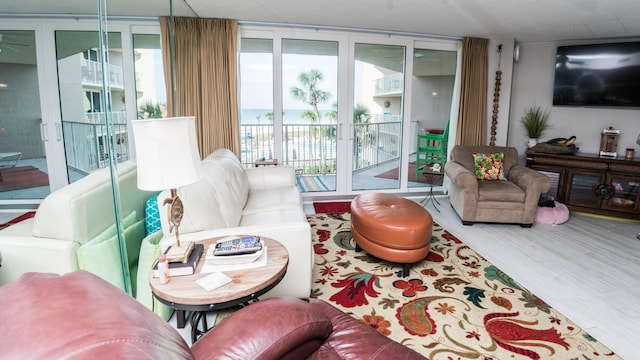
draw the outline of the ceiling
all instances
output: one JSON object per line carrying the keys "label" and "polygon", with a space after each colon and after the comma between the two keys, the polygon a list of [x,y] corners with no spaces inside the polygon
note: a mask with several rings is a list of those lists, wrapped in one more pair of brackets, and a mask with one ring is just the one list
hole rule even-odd
{"label": "ceiling", "polygon": [[[586,39],[635,38],[640,37],[640,1],[636,0],[458,0],[318,0],[297,1],[289,0],[173,0],[174,15],[236,19],[240,21],[295,24],[417,33],[458,37],[468,36],[495,39],[514,39],[518,42],[541,42]],[[0,0],[0,14],[95,14],[97,1],[83,0],[32,0],[28,1]],[[118,16],[168,16],[170,0],[107,0],[107,15]]]}

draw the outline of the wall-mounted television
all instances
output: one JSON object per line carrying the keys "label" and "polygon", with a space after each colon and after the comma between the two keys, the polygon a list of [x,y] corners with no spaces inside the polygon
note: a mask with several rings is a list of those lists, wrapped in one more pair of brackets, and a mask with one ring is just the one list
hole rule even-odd
{"label": "wall-mounted television", "polygon": [[553,105],[613,107],[640,107],[640,42],[624,42],[620,43],[608,43],[581,45],[563,46],[558,46],[556,58]]}

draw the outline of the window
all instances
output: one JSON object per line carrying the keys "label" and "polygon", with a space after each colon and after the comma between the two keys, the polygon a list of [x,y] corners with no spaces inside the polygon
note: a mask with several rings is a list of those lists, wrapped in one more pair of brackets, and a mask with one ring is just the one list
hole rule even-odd
{"label": "window", "polygon": [[278,159],[278,163],[293,166],[296,170],[299,188],[304,192],[319,195],[352,194],[373,189],[397,191],[423,191],[430,185],[416,180],[416,172],[409,174],[409,168],[415,157],[415,137],[423,127],[443,127],[449,116],[456,72],[457,41],[414,39],[323,30],[267,28],[257,27],[241,27],[240,65],[239,63],[242,161],[248,167],[257,159]]}

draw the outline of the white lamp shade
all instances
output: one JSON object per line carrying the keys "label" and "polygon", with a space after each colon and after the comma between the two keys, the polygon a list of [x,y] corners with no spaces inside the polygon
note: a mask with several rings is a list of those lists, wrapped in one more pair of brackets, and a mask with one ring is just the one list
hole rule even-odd
{"label": "white lamp shade", "polygon": [[169,118],[142,120],[132,120],[132,126],[135,144],[138,173],[138,188],[142,190],[157,191],[176,188],[196,182],[201,178],[202,170],[200,155],[198,149],[195,125],[195,117],[178,117]]}

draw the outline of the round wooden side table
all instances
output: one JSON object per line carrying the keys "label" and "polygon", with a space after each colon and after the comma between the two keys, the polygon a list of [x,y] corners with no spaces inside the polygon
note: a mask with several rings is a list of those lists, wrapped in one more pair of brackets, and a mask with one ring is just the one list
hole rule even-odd
{"label": "round wooden side table", "polygon": [[[185,323],[185,311],[192,311],[191,325],[192,341],[208,330],[206,322],[205,312],[219,310],[250,303],[277,285],[285,275],[288,264],[288,253],[285,247],[275,240],[261,236],[263,243],[267,250],[267,265],[256,268],[223,272],[231,278],[232,282],[214,290],[207,291],[195,282],[199,279],[208,276],[210,273],[200,273],[206,260],[206,255],[202,255],[193,275],[171,277],[170,281],[166,284],[160,284],[159,279],[153,277],[153,271],[150,272],[149,281],[154,296],[161,302],[175,309],[179,328],[184,327]],[[210,245],[225,237],[217,237],[197,242],[203,244],[206,251]],[[201,331],[199,328],[199,324],[203,325]]]}

